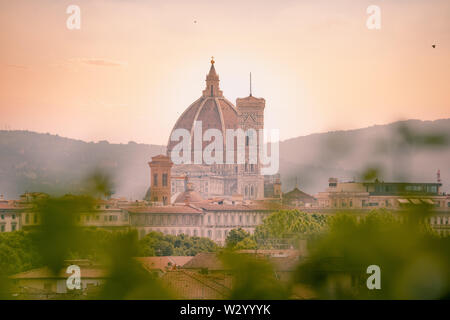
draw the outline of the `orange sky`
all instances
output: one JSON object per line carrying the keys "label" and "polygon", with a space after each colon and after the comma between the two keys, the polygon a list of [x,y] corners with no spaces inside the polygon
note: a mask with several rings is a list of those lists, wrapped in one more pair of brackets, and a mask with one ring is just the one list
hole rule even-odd
{"label": "orange sky", "polygon": [[[210,59],[214,55],[224,95],[234,103],[236,98],[248,95],[248,73],[253,72],[253,95],[266,98],[266,127],[280,129],[281,139],[330,130],[356,128],[411,118],[427,120],[450,117],[450,0],[377,0],[233,1],[218,1],[64,0],[0,0],[0,128],[24,129],[91,141],[106,140],[125,143],[131,140],[144,143],[165,144],[178,116],[201,94]],[[380,31],[368,30],[366,9],[370,5],[380,5],[382,12],[382,26]],[[71,3],[81,6],[81,30],[68,31],[66,9]]]}

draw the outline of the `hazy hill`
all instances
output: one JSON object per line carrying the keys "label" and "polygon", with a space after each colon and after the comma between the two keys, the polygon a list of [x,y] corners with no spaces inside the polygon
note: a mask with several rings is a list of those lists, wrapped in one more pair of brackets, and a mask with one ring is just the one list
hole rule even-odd
{"label": "hazy hill", "polygon": [[[326,188],[328,178],[332,176],[349,179],[358,179],[367,168],[377,168],[379,172],[379,179],[436,182],[436,171],[440,168],[445,190],[450,192],[450,146],[450,119],[433,121],[411,120],[361,129],[314,134],[287,140],[280,143],[280,170],[284,190],[290,190],[295,184],[295,176],[301,189],[313,194]],[[80,192],[82,179],[96,168],[102,168],[112,173],[116,184],[116,195],[137,199],[143,197],[149,185],[150,175],[148,164],[150,157],[165,152],[165,146],[139,144],[132,142],[125,144],[111,144],[107,142],[89,143],[48,134],[42,134],[25,131],[0,131],[0,194],[4,194],[8,199],[16,198],[25,191],[62,192]]]}
{"label": "hazy hill", "polygon": [[95,143],[63,138],[56,135],[44,134],[25,131],[0,131],[0,194],[4,194],[9,199],[16,198],[25,191],[39,191],[56,193],[77,192],[81,189],[81,181],[98,167],[110,172],[115,182],[117,194],[135,198],[142,198],[149,185],[150,173],[148,163],[152,156],[165,152],[165,147],[154,145],[139,144],[132,142],[125,144],[110,144],[105,141]]}
{"label": "hazy hill", "polygon": [[295,184],[295,176],[300,188],[312,194],[327,188],[327,181],[329,177],[335,177],[347,180],[359,180],[368,169],[373,168],[377,169],[379,173],[378,178],[385,181],[402,181],[435,182],[437,170],[440,169],[443,182],[443,190],[450,192],[450,118],[433,121],[407,120],[385,125],[378,125],[362,129],[314,134],[295,138],[284,141],[280,144],[280,169],[284,190],[292,188]]}

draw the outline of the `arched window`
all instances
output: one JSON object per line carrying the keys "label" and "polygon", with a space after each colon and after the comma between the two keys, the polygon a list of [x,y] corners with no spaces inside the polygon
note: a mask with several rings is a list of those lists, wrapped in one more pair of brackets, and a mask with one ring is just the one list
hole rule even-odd
{"label": "arched window", "polygon": [[254,192],[254,188],[252,185],[250,188],[250,194],[253,198]]}
{"label": "arched window", "polygon": [[245,196],[248,196],[248,186],[245,186]]}
{"label": "arched window", "polygon": [[208,237],[211,238],[212,238],[212,231],[210,230],[208,230]]}

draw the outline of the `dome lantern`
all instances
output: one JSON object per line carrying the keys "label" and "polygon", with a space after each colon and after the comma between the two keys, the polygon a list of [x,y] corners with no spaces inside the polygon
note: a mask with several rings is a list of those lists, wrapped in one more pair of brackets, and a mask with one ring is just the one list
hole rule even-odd
{"label": "dome lantern", "polygon": [[211,66],[209,72],[206,77],[206,87],[204,91],[203,92],[203,97],[223,97],[223,92],[220,90],[219,85],[219,77],[216,71],[214,66],[215,62],[214,57],[211,57]]}

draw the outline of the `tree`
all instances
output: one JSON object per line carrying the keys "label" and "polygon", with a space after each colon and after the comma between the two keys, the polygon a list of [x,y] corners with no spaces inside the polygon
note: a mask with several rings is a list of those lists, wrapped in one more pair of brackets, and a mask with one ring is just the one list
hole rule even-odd
{"label": "tree", "polygon": [[234,247],[235,250],[246,250],[257,249],[257,243],[251,237],[247,237],[237,243]]}
{"label": "tree", "polygon": [[8,275],[21,272],[41,265],[41,259],[37,252],[35,244],[34,245],[32,235],[23,231],[14,231],[16,232],[0,233],[0,275]]}
{"label": "tree", "polygon": [[250,238],[250,234],[242,228],[237,228],[239,229],[232,229],[228,234],[226,240],[226,246],[231,249],[234,249],[237,244],[247,238]]}
{"label": "tree", "polygon": [[154,232],[152,231],[139,241],[139,255],[144,256],[169,256],[173,254],[174,248],[173,243],[167,240],[163,234],[159,232]]}
{"label": "tree", "polygon": [[[422,219],[415,219],[414,212],[406,211],[401,213],[402,219],[398,219],[398,213],[394,214],[382,210],[378,210],[362,215],[358,221],[353,213],[340,213],[329,219],[327,232],[322,234],[310,243],[308,260],[298,267],[295,278],[298,283],[307,284],[316,291],[321,299],[366,299],[370,298],[381,299],[445,299],[449,297],[450,291],[449,273],[450,267],[450,237],[440,237],[429,229],[423,219],[428,213],[423,209],[422,214]],[[369,266],[374,266],[381,270],[381,290],[371,290],[367,285],[367,281],[370,277]]]}
{"label": "tree", "polygon": [[292,242],[292,245],[296,245],[298,239],[303,239],[308,238],[321,232],[324,228],[326,224],[326,220],[325,216],[318,214],[310,214],[302,212],[298,210],[280,210],[280,211],[273,213],[266,218],[261,225],[257,226],[255,233],[255,238],[259,244],[261,241],[266,246],[270,246],[270,242],[277,241]]}
{"label": "tree", "polygon": [[216,250],[217,246],[213,241],[207,238],[195,237],[191,237],[183,234],[175,236],[176,235],[165,235],[160,232],[151,232],[139,241],[139,255],[142,256],[169,256],[168,255],[193,256],[200,252],[212,252]]}

